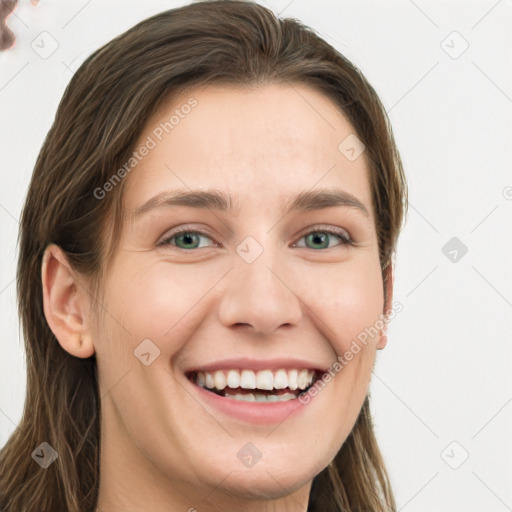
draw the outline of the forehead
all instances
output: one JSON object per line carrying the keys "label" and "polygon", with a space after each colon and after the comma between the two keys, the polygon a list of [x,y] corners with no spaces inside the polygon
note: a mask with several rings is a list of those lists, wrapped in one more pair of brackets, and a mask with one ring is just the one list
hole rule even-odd
{"label": "forehead", "polygon": [[166,102],[148,122],[136,148],[151,147],[129,176],[125,197],[125,208],[132,211],[158,193],[179,189],[209,189],[228,190],[239,206],[268,207],[273,204],[280,208],[284,199],[314,188],[340,188],[355,196],[371,210],[367,163],[364,152],[354,160],[348,159],[345,153],[339,149],[340,143],[355,135],[355,130],[334,103],[323,94],[305,85],[285,83],[242,88],[210,86],[188,90]]}

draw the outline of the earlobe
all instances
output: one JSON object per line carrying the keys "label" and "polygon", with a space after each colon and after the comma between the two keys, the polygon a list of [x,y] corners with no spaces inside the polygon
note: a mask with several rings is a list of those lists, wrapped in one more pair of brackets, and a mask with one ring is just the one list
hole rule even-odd
{"label": "earlobe", "polygon": [[89,329],[89,314],[90,310],[88,294],[78,280],[78,276],[71,269],[66,257],[61,248],[54,244],[50,244],[46,249],[42,260],[41,273],[43,296],[44,313],[48,324],[63,349],[75,357],[86,358],[94,355],[94,347]]}
{"label": "earlobe", "polygon": [[385,324],[380,334],[380,339],[377,345],[377,349],[381,350],[386,346],[388,338],[387,337],[387,321],[392,309],[393,287],[393,262],[390,262],[385,274],[387,286],[386,293],[385,308],[383,312]]}

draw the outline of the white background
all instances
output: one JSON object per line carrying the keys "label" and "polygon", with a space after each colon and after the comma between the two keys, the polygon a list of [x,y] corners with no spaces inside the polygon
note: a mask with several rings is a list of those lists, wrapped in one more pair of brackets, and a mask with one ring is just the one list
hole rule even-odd
{"label": "white background", "polygon": [[[389,1],[280,1],[259,2],[286,17],[295,17],[311,27],[355,63],[374,86],[388,110],[407,175],[410,194],[409,215],[398,246],[394,297],[404,308],[390,324],[388,347],[379,353],[371,388],[377,435],[389,469],[400,510],[408,512],[503,512],[512,509],[512,334],[512,174],[511,170],[512,136],[512,0],[452,1],[401,0]],[[81,62],[97,48],[148,16],[189,2],[116,0],[107,2],[42,0],[38,6],[22,0],[8,22],[17,36],[16,47],[0,54],[0,328],[1,336],[0,381],[0,445],[4,445],[22,414],[25,389],[25,364],[15,303],[15,269],[18,220],[33,166],[64,89]],[[454,263],[441,250],[455,236],[469,249]],[[43,44],[49,49],[53,38],[59,47],[45,60],[30,47]]]}

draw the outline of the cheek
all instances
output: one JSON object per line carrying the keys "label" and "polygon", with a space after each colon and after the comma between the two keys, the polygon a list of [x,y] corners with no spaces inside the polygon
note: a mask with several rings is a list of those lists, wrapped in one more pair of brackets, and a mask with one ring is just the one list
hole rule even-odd
{"label": "cheek", "polygon": [[375,334],[375,325],[379,326],[384,304],[383,295],[383,282],[378,262],[369,262],[364,259],[360,261],[347,261],[340,265],[335,271],[328,269],[302,274],[308,276],[304,281],[304,288],[307,292],[305,303],[310,304],[316,315],[321,321],[318,325],[324,324],[324,332],[338,355],[350,349],[353,340],[365,339],[369,346],[377,343],[379,336]]}
{"label": "cheek", "polygon": [[[337,407],[333,408],[333,423],[339,415],[340,408],[344,409],[343,413],[351,416],[354,422],[367,390],[382,326],[382,315],[384,303],[382,278],[379,264],[375,259],[362,261],[347,261],[335,272],[331,271],[324,276],[317,275],[305,283],[304,290],[316,290],[309,292],[309,303],[318,305],[314,311],[319,320],[316,325],[324,334],[335,353],[331,370]],[[318,286],[321,281],[324,285]]]}
{"label": "cheek", "polygon": [[324,440],[329,439],[331,452],[333,457],[348,435],[356,421],[367,393],[374,361],[384,303],[382,276],[377,258],[369,257],[343,262],[334,270],[325,268],[303,273],[304,302],[311,307],[312,313],[308,315],[328,341],[334,352],[328,380],[316,385],[315,394],[328,397],[329,406],[320,420],[324,434]]}
{"label": "cheek", "polygon": [[162,350],[170,354],[179,350],[181,341],[186,342],[189,332],[200,319],[202,301],[218,279],[219,271],[213,272],[199,269],[194,265],[176,266],[163,261],[155,261],[148,258],[134,256],[126,259],[121,266],[117,266],[115,274],[109,281],[105,305],[112,314],[107,320],[116,331],[118,339],[125,340],[130,339],[132,344],[120,348],[133,352],[134,348],[144,339],[149,338]]}

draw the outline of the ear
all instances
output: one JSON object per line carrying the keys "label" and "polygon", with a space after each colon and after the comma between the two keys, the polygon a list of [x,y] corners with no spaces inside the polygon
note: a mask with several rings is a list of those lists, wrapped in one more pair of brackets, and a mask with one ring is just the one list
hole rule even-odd
{"label": "ear", "polygon": [[390,263],[385,272],[385,277],[387,285],[385,301],[383,314],[385,315],[385,325],[381,332],[379,341],[377,345],[377,349],[382,349],[386,346],[387,342],[387,320],[392,310],[393,286],[393,262]]}
{"label": "ear", "polygon": [[78,280],[78,275],[71,268],[64,253],[60,247],[54,244],[49,244],[43,256],[41,273],[43,293],[44,313],[49,326],[63,349],[75,357],[84,358],[92,356],[95,350],[89,330],[90,320],[89,316],[90,308],[90,301],[88,292]]}

